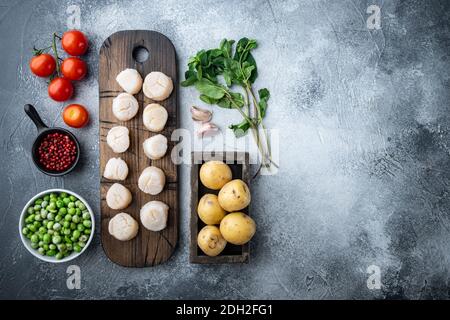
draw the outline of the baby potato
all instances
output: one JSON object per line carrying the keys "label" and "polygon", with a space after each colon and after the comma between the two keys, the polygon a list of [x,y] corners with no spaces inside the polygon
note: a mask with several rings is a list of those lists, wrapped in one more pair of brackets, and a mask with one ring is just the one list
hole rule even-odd
{"label": "baby potato", "polygon": [[248,187],[246,183],[240,179],[236,179],[231,181],[224,185],[220,191],[218,196],[218,200],[220,205],[224,210],[229,212],[238,211],[243,209],[248,206],[251,200],[251,195]]}
{"label": "baby potato", "polygon": [[227,182],[231,181],[232,177],[232,173],[230,167],[222,161],[208,161],[201,166],[200,171],[200,179],[203,185],[210,189],[214,190],[218,190],[224,186]]}
{"label": "baby potato", "polygon": [[201,229],[198,235],[197,243],[200,248],[206,255],[211,256],[216,256],[220,254],[224,249],[227,243],[227,242],[223,237],[220,232],[219,228],[216,226],[206,226]]}
{"label": "baby potato", "polygon": [[226,213],[223,209],[219,204],[217,195],[213,194],[206,194],[200,199],[197,210],[199,217],[205,224],[209,225],[220,224],[220,222]]}
{"label": "baby potato", "polygon": [[225,240],[230,243],[237,245],[242,245],[248,242],[252,238],[256,231],[256,225],[253,219],[247,215],[241,212],[235,212],[227,215],[223,218],[220,224],[220,231]]}

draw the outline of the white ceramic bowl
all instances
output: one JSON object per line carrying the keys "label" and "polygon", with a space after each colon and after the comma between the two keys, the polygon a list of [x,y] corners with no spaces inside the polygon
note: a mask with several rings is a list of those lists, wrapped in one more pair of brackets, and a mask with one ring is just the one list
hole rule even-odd
{"label": "white ceramic bowl", "polygon": [[[91,208],[85,199],[76,193],[72,191],[64,189],[51,189],[40,192],[36,195],[30,199],[23,209],[20,216],[19,225],[19,232],[22,242],[28,251],[33,255],[41,260],[52,263],[61,263],[69,261],[74,259],[83,253],[91,243],[94,234],[95,228],[95,218],[93,212]],[[31,241],[22,234],[22,230],[24,225],[25,225],[24,221],[27,214],[27,210],[34,202],[35,200],[53,192],[58,193],[64,192],[74,196],[84,203],[87,209],[90,214],[92,223],[92,228],[91,233],[87,242],[84,248],[79,253],[73,252],[68,256],[64,258],[59,260],[54,257],[40,255],[37,250],[31,247]]]}

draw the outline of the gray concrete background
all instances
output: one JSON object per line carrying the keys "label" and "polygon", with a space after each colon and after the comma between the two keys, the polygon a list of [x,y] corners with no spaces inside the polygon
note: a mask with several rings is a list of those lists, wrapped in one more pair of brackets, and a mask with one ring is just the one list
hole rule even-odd
{"label": "gray concrete background", "polygon": [[[274,1],[54,1],[0,1],[1,62],[0,93],[0,249],[0,298],[78,298],[200,298],[326,299],[421,298],[449,298],[450,226],[449,169],[450,1]],[[66,287],[66,264],[52,265],[41,262],[28,253],[20,242],[17,227],[20,211],[31,196],[47,188],[64,187],[80,193],[99,213],[97,53],[102,42],[109,34],[122,29],[150,29],[162,32],[174,42],[179,58],[179,69],[182,73],[188,57],[199,49],[216,46],[222,38],[255,37],[261,45],[254,54],[261,70],[256,87],[268,87],[272,94],[266,123],[268,127],[278,130],[280,139],[280,170],[277,175],[260,177],[252,185],[252,210],[259,229],[252,243],[251,264],[245,265],[200,266],[188,264],[189,167],[181,166],[181,216],[179,244],[175,254],[166,264],[154,268],[126,269],[111,263],[102,251],[98,231],[88,251],[73,262],[82,268],[82,289],[70,291]],[[89,108],[93,120],[87,128],[74,131],[83,146],[82,164],[74,173],[62,178],[50,178],[33,167],[29,151],[36,130],[22,110],[25,103],[35,104],[47,124],[64,126],[60,114],[64,104],[55,103],[47,97],[45,82],[30,75],[28,66],[32,45],[45,46],[54,31],[66,30],[67,6],[79,5],[81,12],[81,28],[91,39],[91,49],[87,57],[90,73],[88,79],[76,85],[76,100]],[[200,102],[194,89],[180,89],[181,127],[194,130],[187,107]],[[381,6],[382,30],[368,30],[366,9],[371,3]],[[366,284],[368,265],[378,265],[381,271],[382,289],[369,291]],[[239,116],[231,111],[215,109],[214,121],[223,128]]]}

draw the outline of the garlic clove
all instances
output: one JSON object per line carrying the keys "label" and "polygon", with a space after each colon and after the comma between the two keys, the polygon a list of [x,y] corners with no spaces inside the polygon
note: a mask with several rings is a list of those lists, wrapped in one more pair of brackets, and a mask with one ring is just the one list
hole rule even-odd
{"label": "garlic clove", "polygon": [[192,119],[196,121],[207,122],[211,120],[212,116],[212,112],[208,110],[204,109],[194,106],[192,106],[190,110],[191,111]]}
{"label": "garlic clove", "polygon": [[219,127],[218,127],[214,124],[210,122],[206,122],[208,123],[204,123],[197,132],[197,135],[200,137],[208,137],[212,136],[216,134],[220,131]]}

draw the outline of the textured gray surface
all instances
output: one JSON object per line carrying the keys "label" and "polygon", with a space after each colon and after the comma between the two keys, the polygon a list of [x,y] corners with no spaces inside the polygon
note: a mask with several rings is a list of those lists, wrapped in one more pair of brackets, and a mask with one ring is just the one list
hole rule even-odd
{"label": "textured gray surface", "polygon": [[[450,10],[448,1],[249,1],[56,1],[0,1],[0,20],[2,71],[0,79],[0,163],[0,298],[297,298],[305,299],[328,298],[450,298],[450,202],[449,193],[450,179],[449,144]],[[152,29],[166,34],[176,46],[181,72],[190,55],[198,49],[214,46],[223,38],[255,37],[261,45],[254,54],[261,67],[257,87],[267,86],[272,94],[266,126],[280,130],[280,170],[276,176],[259,177],[252,187],[254,217],[259,227],[252,245],[252,262],[247,265],[200,266],[188,264],[189,169],[186,165],[181,167],[181,234],[177,251],[166,264],[154,268],[125,269],[110,262],[103,253],[97,233],[89,251],[73,262],[82,268],[82,290],[67,290],[65,265],[50,265],[39,261],[29,254],[21,244],[17,230],[20,210],[30,197],[46,188],[63,187],[79,192],[98,211],[99,206],[97,56],[100,45],[109,34],[121,29]],[[64,178],[47,177],[34,168],[28,151],[36,130],[23,111],[23,103],[34,103],[48,124],[64,126],[59,113],[63,106],[47,98],[45,81],[31,76],[28,66],[32,45],[45,45],[53,32],[66,30],[66,7],[75,3],[81,7],[81,27],[92,41],[88,57],[90,78],[76,85],[76,101],[87,105],[93,118],[88,127],[75,132],[83,146],[82,165],[73,173]],[[193,89],[180,89],[181,126],[193,130],[187,107],[199,101]],[[370,31],[366,28],[366,8],[373,3],[382,6],[382,29]],[[373,264],[381,268],[382,290],[368,290],[366,268]],[[214,120],[223,127],[239,116],[227,111],[216,111]]]}

